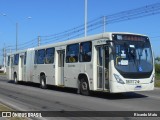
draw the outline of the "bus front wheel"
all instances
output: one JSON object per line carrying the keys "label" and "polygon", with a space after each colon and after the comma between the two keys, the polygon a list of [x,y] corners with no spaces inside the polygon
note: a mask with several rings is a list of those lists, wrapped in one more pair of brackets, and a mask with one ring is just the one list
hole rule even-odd
{"label": "bus front wheel", "polygon": [[88,96],[89,94],[89,86],[88,81],[84,78],[82,78],[80,82],[80,92],[83,96],[84,95]]}

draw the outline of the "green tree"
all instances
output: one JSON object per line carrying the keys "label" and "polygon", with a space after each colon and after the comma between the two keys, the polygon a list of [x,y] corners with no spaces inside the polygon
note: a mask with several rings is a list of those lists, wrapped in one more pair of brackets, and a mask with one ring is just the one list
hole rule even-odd
{"label": "green tree", "polygon": [[156,61],[160,61],[160,57],[156,57],[155,59]]}

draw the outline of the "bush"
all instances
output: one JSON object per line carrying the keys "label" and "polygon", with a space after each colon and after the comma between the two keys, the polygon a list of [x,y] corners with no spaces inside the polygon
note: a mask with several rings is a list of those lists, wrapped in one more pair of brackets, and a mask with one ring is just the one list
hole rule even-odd
{"label": "bush", "polygon": [[155,64],[155,72],[158,74],[160,74],[160,64]]}

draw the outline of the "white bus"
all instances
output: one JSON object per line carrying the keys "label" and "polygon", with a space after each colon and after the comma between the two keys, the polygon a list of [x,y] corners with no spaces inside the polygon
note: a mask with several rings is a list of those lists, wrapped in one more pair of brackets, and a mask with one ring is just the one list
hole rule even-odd
{"label": "white bus", "polygon": [[77,88],[77,91],[84,95],[88,95],[90,91],[101,91],[105,92],[116,93],[136,91],[146,91],[154,89],[154,80],[155,76],[154,63],[154,59],[152,50],[150,42],[148,37],[144,35],[130,33],[110,32],[99,34],[82,38],[51,44],[28,49],[15,52],[7,55],[7,73],[8,79],[13,80],[17,83],[21,81],[40,83],[42,88],[46,88],[47,85],[51,85],[64,87]]}

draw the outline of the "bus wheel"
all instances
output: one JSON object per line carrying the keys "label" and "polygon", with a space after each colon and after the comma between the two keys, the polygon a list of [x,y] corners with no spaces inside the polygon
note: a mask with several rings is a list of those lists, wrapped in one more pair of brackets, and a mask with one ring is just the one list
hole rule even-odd
{"label": "bus wheel", "polygon": [[18,75],[14,74],[14,83],[17,84],[18,84],[17,76]]}
{"label": "bus wheel", "polygon": [[84,95],[88,96],[89,94],[89,86],[87,80],[86,81],[83,77],[80,82],[80,92],[83,96]]}
{"label": "bus wheel", "polygon": [[40,81],[41,87],[42,89],[46,89],[47,85],[46,87],[46,79],[45,75],[43,75],[40,77]]}

